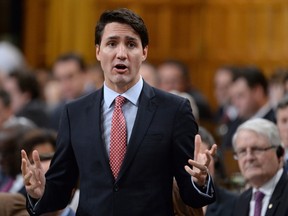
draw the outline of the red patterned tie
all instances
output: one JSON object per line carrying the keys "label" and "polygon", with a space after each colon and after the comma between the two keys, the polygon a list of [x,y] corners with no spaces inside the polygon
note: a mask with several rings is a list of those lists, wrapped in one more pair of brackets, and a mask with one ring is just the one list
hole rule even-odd
{"label": "red patterned tie", "polygon": [[122,111],[122,107],[126,99],[122,96],[117,96],[115,100],[115,104],[112,119],[111,127],[110,144],[110,166],[115,179],[116,179],[120,170],[121,165],[125,155],[126,149],[127,132],[126,131],[126,123],[125,118]]}

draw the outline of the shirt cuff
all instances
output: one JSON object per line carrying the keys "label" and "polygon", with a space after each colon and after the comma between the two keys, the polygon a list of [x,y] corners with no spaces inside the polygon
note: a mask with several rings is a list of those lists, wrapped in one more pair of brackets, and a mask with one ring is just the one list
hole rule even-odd
{"label": "shirt cuff", "polygon": [[212,179],[211,181],[211,176],[208,174],[206,181],[204,186],[201,187],[201,189],[199,189],[200,187],[195,184],[192,177],[191,176],[191,181],[193,186],[196,190],[197,192],[203,196],[211,198],[213,197],[213,193],[214,192],[210,191],[211,183]]}
{"label": "shirt cuff", "polygon": [[38,199],[35,199],[29,196],[31,195],[27,194],[27,196],[29,204],[30,205],[32,210],[35,211],[35,210],[41,199],[42,198]]}

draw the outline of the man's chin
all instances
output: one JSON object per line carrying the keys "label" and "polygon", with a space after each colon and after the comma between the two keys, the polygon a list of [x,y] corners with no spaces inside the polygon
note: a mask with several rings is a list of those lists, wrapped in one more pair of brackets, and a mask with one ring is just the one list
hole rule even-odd
{"label": "man's chin", "polygon": [[250,169],[245,171],[245,176],[254,177],[254,176],[257,177],[260,173],[259,169],[255,168],[250,168]]}

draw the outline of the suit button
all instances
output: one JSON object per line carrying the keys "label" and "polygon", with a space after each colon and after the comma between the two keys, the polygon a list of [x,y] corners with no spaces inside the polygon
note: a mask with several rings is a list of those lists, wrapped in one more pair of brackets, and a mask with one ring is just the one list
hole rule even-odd
{"label": "suit button", "polygon": [[119,188],[118,184],[115,184],[114,187],[114,192],[118,192],[119,190]]}

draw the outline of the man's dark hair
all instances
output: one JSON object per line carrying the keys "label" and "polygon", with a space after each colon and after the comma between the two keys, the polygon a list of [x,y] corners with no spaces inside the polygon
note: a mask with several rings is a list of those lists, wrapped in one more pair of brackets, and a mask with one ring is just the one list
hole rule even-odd
{"label": "man's dark hair", "polygon": [[54,65],[61,62],[73,61],[77,63],[76,64],[80,67],[78,68],[83,72],[85,72],[86,68],[86,65],[84,59],[80,54],[74,53],[66,53],[61,55],[55,60]]}
{"label": "man's dark hair", "polygon": [[253,88],[259,85],[262,87],[265,94],[266,96],[268,93],[268,82],[264,74],[260,68],[253,66],[248,66],[240,69],[236,75],[233,80],[234,82],[241,78],[246,80],[244,81],[246,81],[249,88]]}
{"label": "man's dark hair", "polygon": [[239,75],[236,75],[240,72],[238,71],[241,71],[242,68],[240,66],[234,65],[222,65],[224,66],[220,66],[217,70],[224,70],[228,72],[232,75],[232,80],[235,80],[233,79]]}
{"label": "man's dark hair", "polygon": [[183,79],[188,81],[188,83],[190,79],[189,78],[189,69],[187,65],[183,62],[179,60],[175,59],[168,59],[166,60],[160,64],[163,65],[170,65],[178,68],[182,75]]}
{"label": "man's dark hair", "polygon": [[276,107],[276,111],[280,110],[281,109],[286,109],[284,108],[288,107],[288,96],[287,95],[283,97],[278,103]]}
{"label": "man's dark hair", "polygon": [[18,87],[21,92],[26,92],[30,93],[31,99],[38,99],[40,96],[40,88],[39,84],[35,75],[32,71],[20,70],[15,70],[8,74],[9,78],[15,79]]}
{"label": "man's dark hair", "polygon": [[105,11],[100,17],[95,29],[95,45],[100,45],[102,38],[103,32],[106,25],[110,23],[115,22],[128,25],[131,26],[140,37],[141,39],[142,47],[144,48],[148,45],[149,41],[148,32],[146,27],[142,18],[130,10],[125,8],[120,8],[122,9],[118,9],[110,11]]}
{"label": "man's dark hair", "polygon": [[190,77],[189,68],[187,64],[182,61],[181,61],[177,59],[165,59],[161,64],[162,67],[162,65],[171,66],[175,68],[181,73],[181,77],[184,82],[185,87],[184,87],[188,92],[190,88]]}
{"label": "man's dark hair", "polygon": [[44,129],[37,128],[37,129],[32,130],[25,134],[22,138],[20,142],[20,147],[26,151],[27,155],[32,155],[32,152],[35,147],[44,143],[49,143],[54,149],[55,151],[56,147],[56,132],[52,130]]}
{"label": "man's dark hair", "polygon": [[11,99],[9,93],[2,89],[0,89],[0,99],[5,107],[9,107],[11,104]]}
{"label": "man's dark hair", "polygon": [[22,139],[23,135],[31,130],[32,129],[28,126],[23,125],[19,124],[14,125],[10,127],[0,129],[0,154],[2,158],[0,162],[3,167],[3,165],[5,166],[5,170],[3,169],[4,174],[14,178],[21,172],[21,157],[19,145],[19,141]]}

